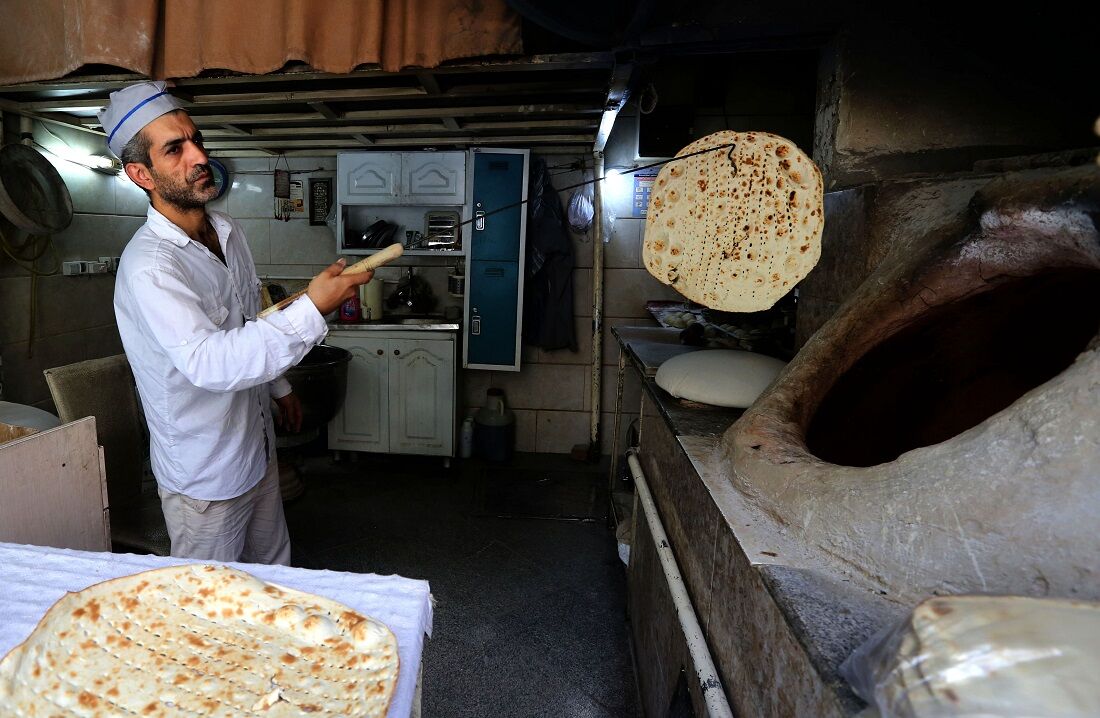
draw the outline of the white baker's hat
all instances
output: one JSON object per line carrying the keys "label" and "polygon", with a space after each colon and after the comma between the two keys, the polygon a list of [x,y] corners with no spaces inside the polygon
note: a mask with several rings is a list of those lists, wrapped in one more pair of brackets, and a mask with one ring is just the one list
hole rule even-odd
{"label": "white baker's hat", "polygon": [[107,135],[109,148],[116,157],[120,157],[124,147],[137,133],[149,123],[162,115],[182,107],[178,100],[168,93],[166,83],[161,81],[148,81],[131,85],[111,93],[109,104],[98,116],[104,130]]}

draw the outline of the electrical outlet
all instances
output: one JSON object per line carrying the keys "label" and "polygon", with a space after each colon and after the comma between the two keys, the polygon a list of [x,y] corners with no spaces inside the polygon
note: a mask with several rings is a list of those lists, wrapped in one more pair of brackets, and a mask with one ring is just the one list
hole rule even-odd
{"label": "electrical outlet", "polygon": [[116,271],[120,257],[101,256],[97,261],[84,261],[80,260],[72,261],[66,261],[62,263],[62,275],[71,276],[93,274],[108,274]]}

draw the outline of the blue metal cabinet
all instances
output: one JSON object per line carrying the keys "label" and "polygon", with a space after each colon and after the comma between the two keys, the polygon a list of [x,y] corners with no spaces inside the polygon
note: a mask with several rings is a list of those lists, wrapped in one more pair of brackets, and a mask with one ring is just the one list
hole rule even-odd
{"label": "blue metal cabinet", "polygon": [[467,368],[520,371],[524,254],[527,208],[523,202],[527,196],[529,151],[525,150],[493,149],[475,149],[470,152],[468,179],[470,203],[467,214],[472,219],[465,300],[465,326],[466,340],[463,344],[463,365]]}

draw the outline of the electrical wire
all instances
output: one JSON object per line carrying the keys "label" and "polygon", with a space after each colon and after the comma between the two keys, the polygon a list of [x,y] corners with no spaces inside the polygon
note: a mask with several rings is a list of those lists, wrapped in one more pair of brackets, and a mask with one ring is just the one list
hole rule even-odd
{"label": "electrical wire", "polygon": [[[730,143],[663,160],[638,167],[620,171],[620,175],[627,175],[704,154],[724,150],[729,150],[727,156],[735,174],[737,170],[737,166],[733,156],[737,143]],[[496,214],[528,203],[530,199],[524,199],[508,205],[482,213],[475,217],[458,223],[455,228],[472,223],[480,219],[484,219]],[[598,177],[591,180],[584,181],[561,188],[556,188],[560,193],[573,189],[605,180],[607,177]],[[428,236],[422,238],[421,243],[444,235],[442,233]]]}
{"label": "electrical wire", "polygon": [[[29,322],[28,344],[27,357],[33,357],[37,311],[38,281],[39,277],[56,275],[60,270],[61,262],[54,246],[50,235],[30,235],[21,243],[17,245],[10,242],[4,233],[0,230],[0,249],[20,267],[30,273]],[[54,267],[47,271],[37,269],[37,262],[48,250],[53,254]],[[37,247],[41,241],[41,248]]]}

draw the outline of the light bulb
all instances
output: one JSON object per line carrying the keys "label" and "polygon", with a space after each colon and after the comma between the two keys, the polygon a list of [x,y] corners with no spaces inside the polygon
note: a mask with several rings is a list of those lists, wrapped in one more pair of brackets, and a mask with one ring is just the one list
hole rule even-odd
{"label": "light bulb", "polygon": [[50,153],[68,161],[89,168],[110,171],[117,171],[118,167],[113,159],[100,155],[95,155],[76,149],[64,144],[58,144],[54,147],[46,148]]}

